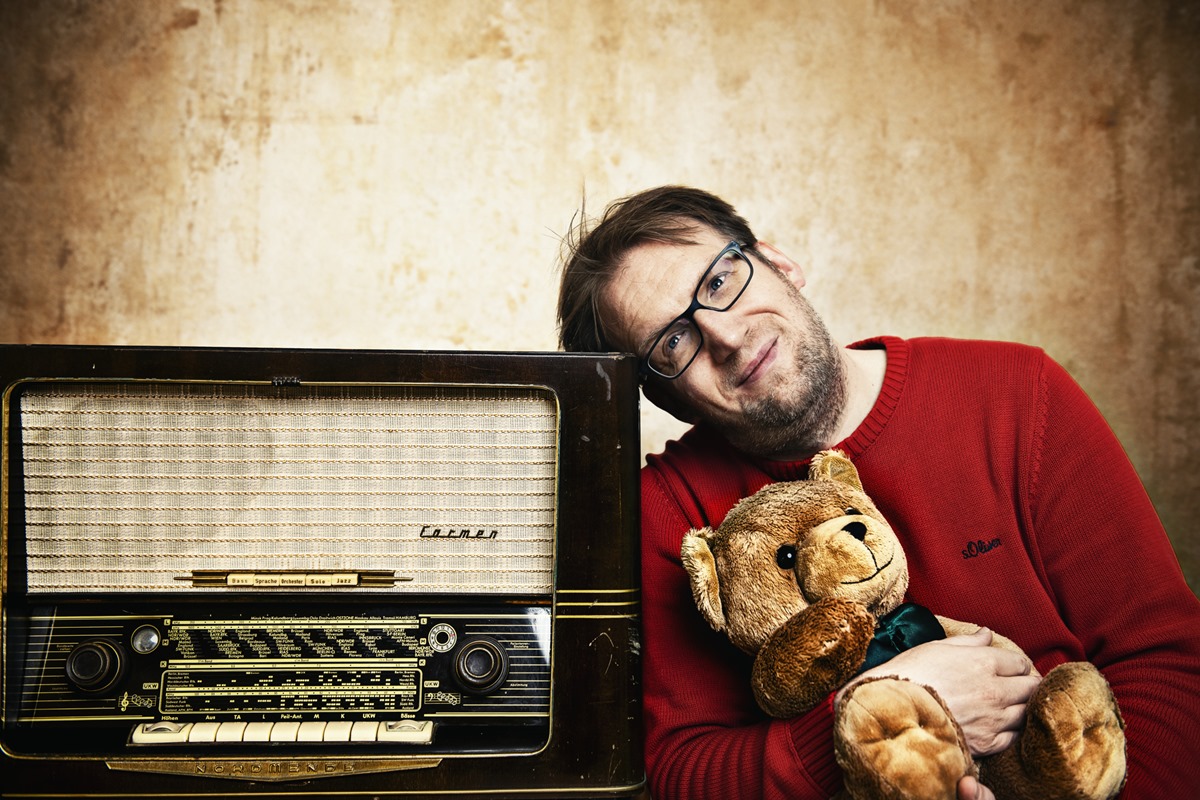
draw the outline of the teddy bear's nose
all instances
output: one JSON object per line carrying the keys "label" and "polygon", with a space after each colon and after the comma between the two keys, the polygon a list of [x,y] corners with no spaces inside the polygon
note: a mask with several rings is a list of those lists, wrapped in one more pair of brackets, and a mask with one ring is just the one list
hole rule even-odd
{"label": "teddy bear's nose", "polygon": [[864,523],[857,521],[852,521],[845,526],[842,530],[853,536],[861,542],[864,541],[867,531],[867,529]]}

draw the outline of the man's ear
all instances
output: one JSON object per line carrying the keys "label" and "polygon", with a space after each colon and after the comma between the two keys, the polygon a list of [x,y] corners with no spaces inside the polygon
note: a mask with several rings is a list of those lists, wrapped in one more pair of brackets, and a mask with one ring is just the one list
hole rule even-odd
{"label": "man's ear", "polygon": [[702,615],[712,628],[719,632],[725,629],[725,620],[720,595],[715,559],[709,546],[709,541],[716,535],[712,528],[705,528],[690,531],[683,538],[681,549],[682,563],[689,576],[691,587],[696,604]]}
{"label": "man's ear", "polygon": [[676,394],[664,385],[663,380],[651,376],[642,386],[643,393],[650,402],[682,422],[694,425],[698,419],[692,410],[678,398]]}
{"label": "man's ear", "polygon": [[776,267],[778,271],[798,288],[803,288],[806,283],[806,279],[800,265],[769,242],[759,241],[755,243],[754,248]]}
{"label": "man's ear", "polygon": [[861,491],[863,487],[857,469],[847,457],[842,452],[835,450],[827,450],[818,453],[813,457],[810,467],[809,474],[810,480],[829,480],[841,482]]}

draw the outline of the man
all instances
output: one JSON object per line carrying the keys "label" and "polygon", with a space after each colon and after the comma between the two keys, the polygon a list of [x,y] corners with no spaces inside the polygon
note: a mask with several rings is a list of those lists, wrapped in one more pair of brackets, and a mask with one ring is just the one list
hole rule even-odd
{"label": "man", "polygon": [[[749,660],[707,627],[695,609],[679,553],[682,536],[691,528],[719,524],[731,506],[771,481],[802,479],[813,452],[837,446],[855,462],[865,487],[904,542],[912,576],[909,598],[943,615],[981,624],[979,633],[917,646],[875,670],[934,686],[961,723],[973,753],[987,755],[1012,744],[1038,677],[1065,660],[1090,660],[1105,672],[1126,719],[1129,763],[1124,798],[1190,797],[1200,779],[1200,603],[1186,585],[1163,529],[1124,453],[1092,404],[1059,366],[1035,348],[1012,344],[884,337],[839,348],[800,291],[806,283],[801,266],[771,244],[759,241],[733,207],[706,192],[664,186],[617,202],[595,224],[583,220],[568,242],[559,303],[560,340],[567,351],[628,351],[640,356],[646,398],[695,427],[650,459],[642,474],[644,669],[647,768],[655,800],[671,798],[829,797],[842,785],[831,742],[832,700],[792,720],[769,720],[757,710],[749,689]],[[1016,640],[1034,661],[989,646],[992,629]],[[964,778],[959,797],[991,798],[986,788]]]}

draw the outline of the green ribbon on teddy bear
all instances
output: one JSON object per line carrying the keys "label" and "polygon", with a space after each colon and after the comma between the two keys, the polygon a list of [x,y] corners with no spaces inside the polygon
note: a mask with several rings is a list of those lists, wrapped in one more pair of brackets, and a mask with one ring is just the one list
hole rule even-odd
{"label": "green ribbon on teddy bear", "polygon": [[859,672],[881,665],[900,653],[920,644],[945,638],[945,632],[935,615],[926,608],[914,603],[904,603],[879,619],[874,637],[869,645],[865,660]]}

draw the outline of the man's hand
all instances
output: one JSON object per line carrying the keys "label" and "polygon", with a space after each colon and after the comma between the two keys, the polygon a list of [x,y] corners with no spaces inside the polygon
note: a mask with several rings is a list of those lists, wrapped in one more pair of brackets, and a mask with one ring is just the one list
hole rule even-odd
{"label": "man's hand", "polygon": [[981,784],[973,777],[968,776],[961,779],[958,785],[957,796],[958,800],[995,800],[994,794],[986,787]]}
{"label": "man's hand", "polygon": [[[857,680],[869,677],[895,676],[931,687],[936,691],[962,728],[968,748],[976,756],[994,754],[1012,745],[1023,722],[1026,704],[1041,680],[1026,657],[1021,654],[991,646],[992,632],[982,628],[973,634],[954,636],[920,645],[898,655],[886,663],[865,672]],[[991,793],[985,789],[981,798],[991,799]]]}

